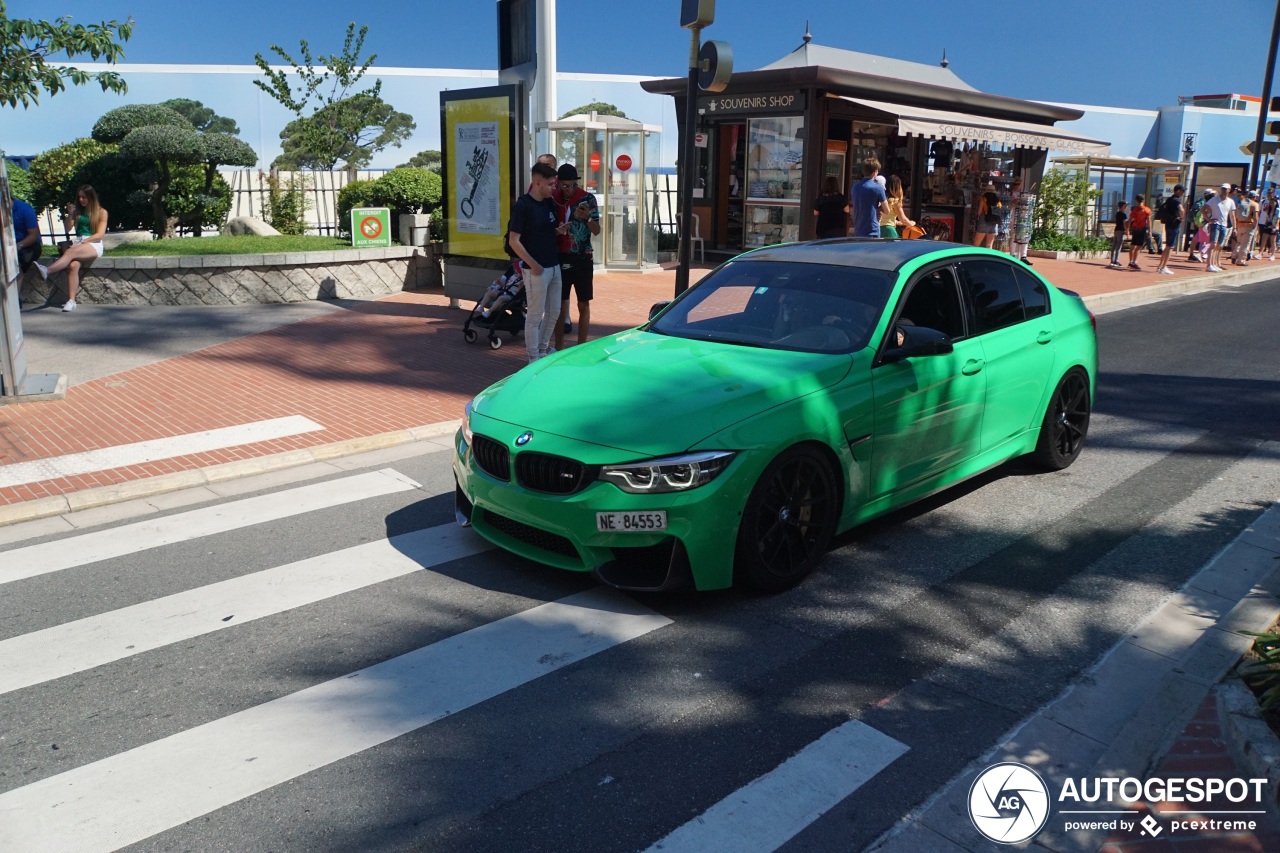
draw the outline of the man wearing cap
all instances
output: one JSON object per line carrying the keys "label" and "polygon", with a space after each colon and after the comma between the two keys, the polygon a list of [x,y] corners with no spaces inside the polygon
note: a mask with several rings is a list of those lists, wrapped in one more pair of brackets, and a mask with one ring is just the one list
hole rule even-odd
{"label": "man wearing cap", "polygon": [[1259,207],[1257,191],[1252,190],[1246,191],[1242,189],[1237,198],[1236,229],[1236,243],[1232,258],[1234,264],[1246,267],[1251,258],[1253,243],[1256,235]]}
{"label": "man wearing cap", "polygon": [[1209,244],[1206,267],[1206,272],[1222,272],[1220,261],[1228,230],[1234,227],[1236,205],[1229,195],[1232,185],[1225,183],[1220,186],[1216,195],[1208,200],[1204,208],[1206,225],[1209,235]]}
{"label": "man wearing cap", "polygon": [[557,210],[558,223],[564,226],[558,237],[558,247],[562,277],[562,287],[560,317],[554,332],[555,347],[558,351],[564,347],[565,324],[569,317],[570,291],[576,292],[578,309],[578,344],[585,343],[589,336],[590,316],[590,303],[593,297],[593,278],[594,264],[592,238],[601,232],[600,216],[595,197],[578,186],[580,177],[574,165],[567,163],[560,166],[558,172],[558,189],[554,197]]}
{"label": "man wearing cap", "polygon": [[1157,270],[1157,274],[1171,275],[1175,274],[1167,266],[1178,237],[1185,215],[1183,200],[1185,189],[1183,185],[1179,184],[1174,187],[1171,197],[1163,202],[1159,209],[1161,219],[1165,227],[1165,241]]}

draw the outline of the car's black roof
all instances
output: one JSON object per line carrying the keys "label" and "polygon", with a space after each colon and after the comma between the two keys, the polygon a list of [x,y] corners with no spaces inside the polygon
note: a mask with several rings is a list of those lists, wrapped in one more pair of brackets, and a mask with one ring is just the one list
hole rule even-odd
{"label": "car's black roof", "polygon": [[892,271],[919,257],[968,247],[958,243],[920,239],[914,240],[885,240],[870,238],[840,238],[778,245],[752,251],[739,258],[744,261],[779,261],[853,266],[866,269]]}

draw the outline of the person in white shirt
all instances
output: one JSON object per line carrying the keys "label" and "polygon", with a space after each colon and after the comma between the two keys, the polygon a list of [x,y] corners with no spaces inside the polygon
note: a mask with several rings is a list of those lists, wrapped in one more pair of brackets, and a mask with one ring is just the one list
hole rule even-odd
{"label": "person in white shirt", "polygon": [[1204,208],[1204,216],[1210,239],[1207,255],[1206,272],[1222,272],[1220,261],[1228,230],[1234,228],[1235,220],[1235,202],[1230,198],[1229,193],[1231,188],[1229,184],[1222,184],[1215,196],[1209,199]]}
{"label": "person in white shirt", "polygon": [[1274,261],[1277,238],[1277,226],[1278,202],[1273,185],[1267,188],[1266,196],[1261,200],[1258,220],[1259,240],[1259,258],[1266,254],[1269,261]]}

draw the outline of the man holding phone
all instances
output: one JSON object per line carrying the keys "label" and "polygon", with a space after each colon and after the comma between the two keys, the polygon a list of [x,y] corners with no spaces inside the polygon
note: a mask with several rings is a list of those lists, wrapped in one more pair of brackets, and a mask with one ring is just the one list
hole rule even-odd
{"label": "man holding phone", "polygon": [[579,175],[574,164],[563,164],[557,172],[558,186],[555,198],[559,223],[564,226],[558,237],[558,248],[563,281],[561,315],[555,327],[555,347],[562,350],[564,343],[564,325],[569,316],[571,290],[576,293],[579,316],[577,343],[585,343],[589,336],[590,314],[590,302],[593,297],[594,258],[591,238],[601,232],[600,215],[594,195],[579,187]]}

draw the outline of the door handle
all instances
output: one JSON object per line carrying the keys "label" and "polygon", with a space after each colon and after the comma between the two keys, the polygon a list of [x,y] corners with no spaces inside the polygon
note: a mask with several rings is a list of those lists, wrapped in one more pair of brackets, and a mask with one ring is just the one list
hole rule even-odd
{"label": "door handle", "polygon": [[1054,332],[1050,330],[1039,331],[1036,339],[1038,344],[1046,344],[1053,340]]}
{"label": "door handle", "polygon": [[963,375],[974,375],[980,372],[985,366],[985,360],[981,359],[971,359],[966,362],[962,368]]}

